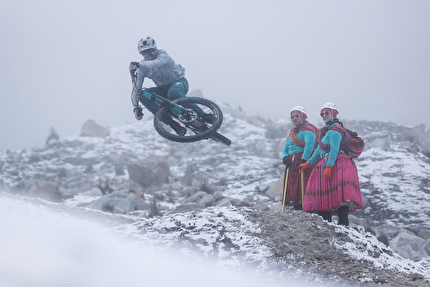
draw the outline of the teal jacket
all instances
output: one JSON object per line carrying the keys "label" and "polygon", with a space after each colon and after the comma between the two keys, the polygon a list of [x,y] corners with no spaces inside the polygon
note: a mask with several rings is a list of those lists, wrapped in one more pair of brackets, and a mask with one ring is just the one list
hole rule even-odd
{"label": "teal jacket", "polygon": [[[333,167],[340,151],[339,149],[341,140],[342,140],[342,136],[339,132],[332,130],[328,130],[324,136],[321,141],[324,144],[330,144],[330,151],[323,151],[319,145],[316,150],[313,154],[311,158],[308,162],[311,166],[321,158],[329,157],[326,160],[326,165]],[[334,123],[328,127],[332,127],[340,123]]]}
{"label": "teal jacket", "polygon": [[[136,74],[136,85],[139,92],[143,85],[145,78],[149,78],[154,82],[157,87],[168,85],[173,83],[185,77],[185,70],[180,64],[176,64],[174,60],[169,56],[165,50],[159,49],[156,59],[147,61],[143,60],[139,62],[139,67]],[[131,98],[134,107],[137,107],[137,92],[134,86]]]}
{"label": "teal jacket", "polygon": [[297,137],[301,140],[305,142],[305,147],[302,147],[297,145],[292,141],[291,136],[288,136],[288,137],[285,143],[282,153],[282,158],[283,158],[289,155],[293,155],[298,153],[303,152],[302,159],[308,160],[314,150],[315,140],[316,140],[316,136],[313,132],[305,130],[301,130],[297,133]]}

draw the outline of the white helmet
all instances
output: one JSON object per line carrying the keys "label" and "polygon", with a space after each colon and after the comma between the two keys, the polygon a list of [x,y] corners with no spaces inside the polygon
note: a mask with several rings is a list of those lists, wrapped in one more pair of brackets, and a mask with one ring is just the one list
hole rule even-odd
{"label": "white helmet", "polygon": [[300,106],[296,106],[292,108],[290,114],[291,115],[293,111],[299,111],[303,118],[306,119],[307,117],[306,111],[304,107]]}
{"label": "white helmet", "polygon": [[147,37],[139,40],[138,45],[138,49],[139,53],[141,53],[146,50],[151,49],[157,49],[156,43],[154,39],[151,37]]}
{"label": "white helmet", "polygon": [[337,104],[335,104],[331,102],[326,102],[328,103],[323,104],[321,108],[321,110],[325,109],[329,109],[334,110],[338,113],[336,114],[339,114],[339,111],[336,105]]}

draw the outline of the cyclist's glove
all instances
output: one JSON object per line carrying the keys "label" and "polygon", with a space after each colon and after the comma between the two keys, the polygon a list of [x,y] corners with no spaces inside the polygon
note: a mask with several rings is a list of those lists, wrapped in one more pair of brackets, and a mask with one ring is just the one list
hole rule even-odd
{"label": "cyclist's glove", "polygon": [[133,113],[134,111],[135,118],[140,121],[141,119],[142,121],[143,115],[142,108],[140,107],[136,107],[138,108],[134,108]]}
{"label": "cyclist's glove", "polygon": [[129,69],[130,71],[134,71],[139,68],[140,65],[139,62],[130,62]]}

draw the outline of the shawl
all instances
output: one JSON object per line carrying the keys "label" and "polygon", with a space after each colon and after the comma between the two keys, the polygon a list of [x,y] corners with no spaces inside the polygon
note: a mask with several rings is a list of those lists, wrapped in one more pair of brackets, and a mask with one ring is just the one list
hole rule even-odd
{"label": "shawl", "polygon": [[305,147],[305,142],[301,140],[297,137],[297,135],[301,130],[305,131],[309,131],[313,132],[316,136],[314,147],[318,146],[318,141],[320,134],[320,132],[318,128],[306,121],[305,120],[302,124],[291,129],[289,136],[291,136],[292,141],[297,145],[301,147]]}
{"label": "shawl", "polygon": [[[339,132],[342,136],[342,139],[340,143],[339,150],[345,150],[348,146],[351,136],[344,128],[342,122],[341,122],[336,118],[331,121],[324,127],[321,130],[320,135],[318,141],[319,146],[325,151],[329,151],[330,149],[330,145],[328,144],[323,144],[322,141],[323,137],[324,137],[328,130],[331,130]],[[335,125],[331,126],[328,125],[335,123],[337,123]]]}

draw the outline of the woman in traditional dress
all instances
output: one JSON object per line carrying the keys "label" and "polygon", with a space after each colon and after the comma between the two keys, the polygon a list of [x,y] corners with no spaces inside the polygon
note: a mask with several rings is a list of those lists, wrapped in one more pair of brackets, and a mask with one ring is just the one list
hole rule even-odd
{"label": "woman in traditional dress", "polygon": [[[307,115],[305,109],[301,106],[294,106],[290,113],[291,120],[294,127],[290,132],[285,143],[282,153],[282,159],[285,166],[284,184],[283,205],[293,202],[293,209],[298,210],[302,210],[302,188],[301,179],[298,168],[299,168],[300,164],[306,162],[311,156],[317,145],[317,141],[319,133],[319,129],[307,121]],[[310,174],[310,170],[305,172],[303,177],[303,191],[305,188]],[[287,184],[287,188],[285,192],[285,184]]]}
{"label": "woman in traditional dress", "polygon": [[320,114],[326,126],[321,129],[317,148],[310,160],[300,165],[300,171],[304,171],[313,166],[309,179],[305,193],[303,210],[320,214],[324,219],[330,222],[332,221],[332,214],[337,214],[339,218],[338,224],[349,226],[348,213],[353,212],[363,207],[357,168],[353,160],[344,151],[348,144],[348,135],[342,124],[337,117],[339,111],[337,107],[334,103],[328,102],[323,105]]}

